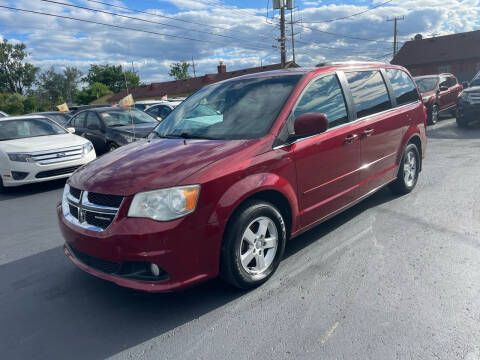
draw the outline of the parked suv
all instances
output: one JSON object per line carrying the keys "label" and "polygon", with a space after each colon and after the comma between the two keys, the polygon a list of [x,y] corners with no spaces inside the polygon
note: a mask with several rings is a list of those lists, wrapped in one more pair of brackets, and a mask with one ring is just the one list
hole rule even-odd
{"label": "parked suv", "polygon": [[480,77],[475,77],[469,85],[469,87],[465,89],[459,94],[457,102],[457,107],[456,122],[459,127],[464,127],[468,126],[469,122],[480,119]]}
{"label": "parked suv", "polygon": [[395,193],[406,194],[415,188],[426,146],[424,106],[412,78],[404,68],[387,64],[351,63],[327,65],[312,69],[300,68],[252,74],[205,86],[178,106],[148,137],[104,156],[76,172],[66,184],[62,201],[57,208],[61,231],[66,240],[64,252],[79,268],[91,274],[127,287],[148,291],[172,291],[219,276],[241,289],[258,286],[272,276],[282,258],[287,239],[297,236],[353,205],[388,184]]}
{"label": "parked suv", "polygon": [[428,124],[432,125],[437,122],[440,114],[449,113],[454,117],[458,94],[462,91],[463,87],[459,83],[457,79],[453,74],[446,73],[444,74],[415,77],[415,81],[421,93],[423,102],[427,109],[428,119],[427,117]]}

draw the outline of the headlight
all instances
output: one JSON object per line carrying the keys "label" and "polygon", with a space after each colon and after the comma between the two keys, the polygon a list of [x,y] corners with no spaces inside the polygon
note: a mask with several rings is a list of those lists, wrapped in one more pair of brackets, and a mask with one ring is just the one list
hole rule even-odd
{"label": "headlight", "polygon": [[148,218],[159,221],[168,221],[182,217],[194,211],[196,207],[201,185],[190,185],[163,189],[139,193],[134,196],[128,212],[128,217],[133,217]]}
{"label": "headlight", "polygon": [[91,142],[87,142],[87,143],[83,145],[83,154],[85,155],[89,153],[89,152],[93,150],[93,144]]}
{"label": "headlight", "polygon": [[20,153],[8,153],[8,156],[11,161],[22,162],[34,162],[34,161],[30,154]]}
{"label": "headlight", "polygon": [[461,99],[466,100],[468,101],[470,97],[470,94],[462,91],[462,92],[459,93],[458,97]]}

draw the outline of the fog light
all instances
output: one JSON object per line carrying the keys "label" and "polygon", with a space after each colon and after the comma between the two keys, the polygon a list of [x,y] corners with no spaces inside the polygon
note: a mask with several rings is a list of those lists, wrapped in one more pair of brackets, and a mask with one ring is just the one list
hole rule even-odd
{"label": "fog light", "polygon": [[150,265],[150,270],[153,276],[158,277],[160,274],[160,270],[158,266],[156,264],[152,263]]}

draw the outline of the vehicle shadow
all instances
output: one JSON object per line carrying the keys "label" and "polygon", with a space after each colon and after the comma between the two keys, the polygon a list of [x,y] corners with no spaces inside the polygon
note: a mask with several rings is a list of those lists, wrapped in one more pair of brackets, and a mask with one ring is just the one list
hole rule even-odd
{"label": "vehicle shadow", "polygon": [[8,187],[3,190],[3,192],[0,192],[0,202],[6,200],[39,194],[60,189],[65,186],[66,179],[60,179],[38,183],[24,185],[16,187]]}
{"label": "vehicle shadow", "polygon": [[[0,340],[0,352],[3,358],[96,359],[105,358],[154,338],[207,314],[243,296],[248,296],[248,292],[236,290],[217,279],[177,293],[159,294],[143,293],[123,288],[91,276],[75,268],[64,255],[60,246],[56,248],[0,266]],[[396,197],[384,188],[373,196],[288,243],[285,255],[287,258],[308,247],[329,233],[342,226],[363,211],[389,201]],[[269,287],[268,282],[262,286]]]}
{"label": "vehicle shadow", "polygon": [[435,125],[427,127],[427,137],[433,139],[480,139],[480,121],[471,122],[467,128],[459,128],[456,124],[455,120],[448,120],[450,121],[440,122]]}

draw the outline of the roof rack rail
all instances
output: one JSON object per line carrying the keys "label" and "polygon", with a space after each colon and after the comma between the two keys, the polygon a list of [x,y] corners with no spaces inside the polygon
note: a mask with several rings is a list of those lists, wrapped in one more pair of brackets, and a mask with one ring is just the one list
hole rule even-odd
{"label": "roof rack rail", "polygon": [[316,67],[332,66],[337,65],[346,65],[365,64],[382,64],[384,65],[389,63],[378,61],[326,61],[328,62],[323,62],[316,65]]}

